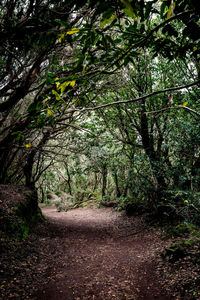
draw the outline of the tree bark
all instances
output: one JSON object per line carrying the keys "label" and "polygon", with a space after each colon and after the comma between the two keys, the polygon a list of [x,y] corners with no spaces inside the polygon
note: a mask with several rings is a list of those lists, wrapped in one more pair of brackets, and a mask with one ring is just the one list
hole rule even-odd
{"label": "tree bark", "polygon": [[157,190],[160,191],[166,189],[166,185],[164,177],[162,173],[161,164],[160,158],[159,160],[160,155],[156,155],[156,151],[154,149],[154,142],[152,138],[150,138],[148,128],[148,120],[146,114],[145,105],[144,101],[142,101],[141,110],[140,129],[140,133],[142,138],[142,142],[145,152],[149,158],[152,169],[154,173],[154,175],[157,181]]}
{"label": "tree bark", "polygon": [[93,192],[97,189],[98,181],[98,177],[96,171],[95,173],[95,181],[94,185]]}
{"label": "tree bark", "polygon": [[72,195],[71,181],[71,179],[68,167],[69,166],[65,165],[67,173],[68,179],[67,177],[67,182],[70,195]]}
{"label": "tree bark", "polygon": [[121,192],[119,186],[117,173],[115,171],[114,173],[114,177],[115,185],[115,190],[116,196],[118,199],[121,195]]}
{"label": "tree bark", "polygon": [[107,184],[107,166],[105,163],[102,168],[102,197],[106,196],[105,195]]}
{"label": "tree bark", "polygon": [[33,176],[33,170],[34,160],[37,153],[38,153],[48,140],[50,136],[50,131],[47,131],[43,136],[43,137],[39,143],[37,147],[32,150],[29,155],[25,165],[24,168],[25,182],[27,187],[29,187],[33,189],[35,186],[35,182]]}

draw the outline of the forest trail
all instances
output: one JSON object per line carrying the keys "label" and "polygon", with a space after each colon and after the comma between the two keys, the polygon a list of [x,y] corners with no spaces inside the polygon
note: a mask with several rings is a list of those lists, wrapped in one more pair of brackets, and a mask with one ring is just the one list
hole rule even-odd
{"label": "forest trail", "polygon": [[170,298],[164,295],[158,280],[155,269],[158,252],[167,242],[163,241],[161,233],[146,224],[143,217],[139,217],[129,218],[109,208],[82,208],[71,210],[67,212],[57,212],[55,208],[51,207],[45,207],[41,209],[49,224],[49,233],[44,232],[44,237],[40,237],[40,244],[43,264],[43,268],[46,268],[46,282],[40,283],[40,287],[30,299],[47,300],[108,300],[112,299],[123,300],[151,300],[155,299],[160,300],[169,300]]}

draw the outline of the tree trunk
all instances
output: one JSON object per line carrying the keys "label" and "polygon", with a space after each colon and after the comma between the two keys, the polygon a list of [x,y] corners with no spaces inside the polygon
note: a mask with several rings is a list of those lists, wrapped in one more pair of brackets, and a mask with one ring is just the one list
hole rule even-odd
{"label": "tree trunk", "polygon": [[32,173],[33,169],[34,159],[36,153],[35,150],[31,152],[29,156],[25,166],[24,167],[25,183],[27,187],[34,188],[34,184],[35,185],[32,179]]}
{"label": "tree trunk", "polygon": [[107,185],[107,168],[106,164],[105,164],[102,169],[102,197],[106,196],[105,195],[105,193]]}
{"label": "tree trunk", "polygon": [[116,197],[120,198],[119,197],[121,196],[121,192],[119,188],[118,177],[116,172],[114,172],[114,176],[115,186]]}
{"label": "tree trunk", "polygon": [[35,181],[33,177],[33,167],[36,154],[38,153],[48,140],[50,136],[50,130],[43,135],[43,137],[39,143],[37,147],[32,150],[29,155],[26,163],[24,167],[24,171],[26,186],[31,188],[35,188]]}
{"label": "tree trunk", "polygon": [[26,121],[20,121],[12,127],[8,133],[0,142],[0,167],[1,165],[0,172],[0,183],[10,183],[8,182],[9,180],[7,174],[8,170],[10,169],[13,162],[17,155],[18,155],[20,147],[18,149],[14,148],[16,136],[15,133],[18,132],[23,132],[27,127],[29,123],[28,119],[24,120]]}
{"label": "tree trunk", "polygon": [[143,101],[141,105],[141,110],[140,129],[140,133],[142,138],[142,142],[145,152],[149,158],[151,166],[153,170],[154,175],[157,181],[157,188],[158,192],[162,190],[166,189],[166,185],[164,177],[162,173],[161,162],[154,149],[154,146],[152,136],[151,139],[149,134],[148,127],[148,121],[147,117],[145,113],[146,112],[145,107],[145,102]]}
{"label": "tree trunk", "polygon": [[98,177],[96,171],[95,173],[95,181],[94,185],[93,192],[97,189],[98,181]]}
{"label": "tree trunk", "polygon": [[68,167],[69,166],[65,165],[67,173],[68,179],[67,177],[67,182],[70,195],[72,195],[71,181],[71,179]]}

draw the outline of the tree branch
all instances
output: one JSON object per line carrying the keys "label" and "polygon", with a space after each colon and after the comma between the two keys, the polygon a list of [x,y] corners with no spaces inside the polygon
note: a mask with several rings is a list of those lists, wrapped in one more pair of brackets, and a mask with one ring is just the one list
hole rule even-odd
{"label": "tree branch", "polygon": [[164,108],[156,111],[145,112],[145,114],[149,114],[158,113],[168,110],[173,109],[185,109],[192,113],[196,114],[199,118],[200,117],[200,113],[186,106],[184,106],[184,107],[180,105],[176,105],[176,106]]}
{"label": "tree branch", "polygon": [[59,124],[62,125],[74,128],[79,130],[84,131],[90,134],[95,136],[96,137],[97,137],[94,133],[87,129],[81,127],[77,125],[69,124]]}
{"label": "tree branch", "polygon": [[[147,95],[142,96],[137,98],[128,100],[120,101],[111,102],[106,104],[102,104],[102,105],[91,108],[82,109],[81,111],[77,109],[73,110],[69,110],[68,112],[73,112],[80,111],[78,112],[92,111],[103,108],[115,105],[125,104],[128,103],[137,102],[145,99],[162,93],[171,92],[177,90],[179,90],[189,88],[198,84],[199,82],[200,84],[200,80],[198,80],[194,82],[189,84],[176,87],[168,88],[166,89],[153,92]],[[182,107],[181,105],[180,107]]]}

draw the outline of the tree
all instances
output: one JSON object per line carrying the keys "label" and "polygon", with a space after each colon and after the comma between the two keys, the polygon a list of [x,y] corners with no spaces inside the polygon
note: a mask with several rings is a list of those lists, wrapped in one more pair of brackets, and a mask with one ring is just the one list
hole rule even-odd
{"label": "tree", "polygon": [[[30,0],[24,6],[24,1],[2,1],[2,11],[0,20],[2,29],[0,37],[1,41],[1,78],[3,79],[0,93],[2,98],[0,105],[2,132],[0,144],[1,150],[1,182],[5,182],[10,181],[10,175],[15,174],[16,169],[21,165],[24,155],[28,158],[24,166],[25,170],[26,182],[29,186],[33,161],[37,151],[48,140],[49,134],[44,134],[36,143],[33,151],[29,151],[28,155],[24,153],[27,147],[31,145],[27,140],[33,140],[32,136],[37,132],[41,136],[41,128],[50,126],[53,132],[53,120],[51,112],[47,105],[44,105],[44,88],[46,92],[55,85],[52,75],[56,67],[55,63],[57,55],[55,49],[60,52],[63,47],[58,41],[62,25],[66,28],[70,29],[81,21],[81,7],[86,3],[83,1],[79,4],[80,12],[78,13],[72,1],[64,1],[58,3],[55,1],[34,1]],[[71,17],[75,11],[77,14],[76,18]],[[70,34],[67,42],[70,43]]]}
{"label": "tree", "polygon": [[[34,185],[35,181],[32,175],[36,158],[40,160],[40,154],[44,146],[53,135],[74,123],[84,112],[82,108],[93,107],[96,94],[93,100],[87,96],[93,91],[97,93],[106,87],[106,80],[116,73],[123,66],[128,66],[129,62],[135,63],[142,54],[145,47],[155,56],[161,55],[172,61],[176,57],[183,58],[189,56],[193,59],[198,72],[199,58],[199,25],[199,9],[195,1],[163,1],[137,1],[133,2],[123,1],[107,1],[102,4],[100,1],[64,1],[60,2],[31,0],[26,2],[22,1],[9,1],[3,0],[0,20],[2,28],[0,38],[2,42],[0,51],[1,61],[1,73],[2,83],[0,92],[2,96],[0,106],[2,131],[0,143],[1,153],[0,159],[1,167],[0,182],[7,182],[21,180],[25,177],[27,185]],[[143,111],[141,121],[141,127],[144,144],[146,148],[147,155],[155,160],[153,152],[149,150],[147,131],[147,117]],[[140,95],[145,92],[143,88]]]}

